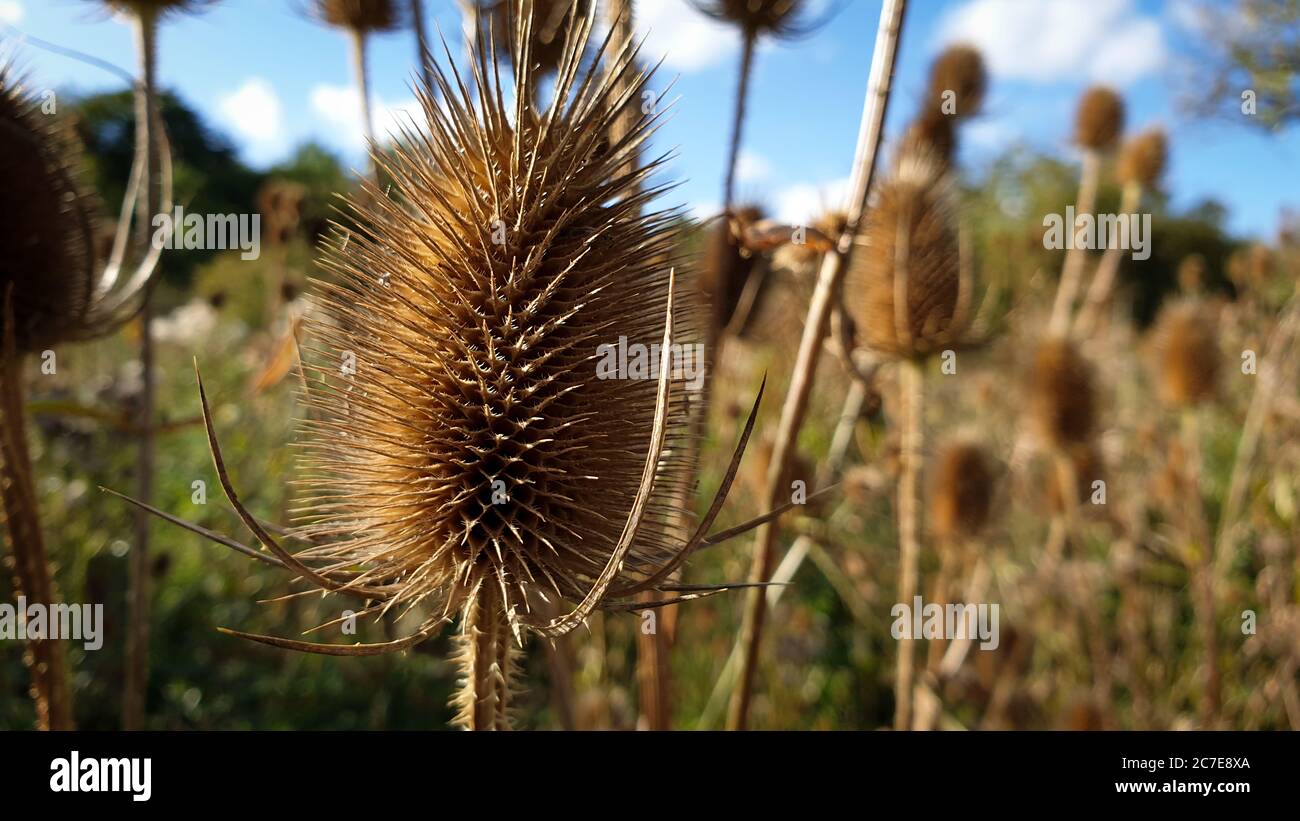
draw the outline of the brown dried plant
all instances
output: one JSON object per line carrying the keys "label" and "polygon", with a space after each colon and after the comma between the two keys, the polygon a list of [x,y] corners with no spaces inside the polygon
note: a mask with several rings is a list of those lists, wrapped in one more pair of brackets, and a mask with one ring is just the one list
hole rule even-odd
{"label": "brown dried plant", "polygon": [[[380,161],[394,182],[391,200],[372,187],[352,205],[359,228],[330,242],[325,263],[335,284],[319,283],[320,308],[306,399],[315,417],[304,422],[303,521],[291,534],[309,545],[293,554],[242,505],[226,471],[201,381],[200,396],[220,483],[238,514],[269,554],[204,531],[225,545],[283,568],[317,588],[372,600],[360,614],[411,613],[419,624],[407,638],[376,644],[334,645],[228,632],[278,647],[337,655],[367,655],[404,650],[427,639],[460,613],[458,724],[478,730],[508,727],[514,657],[527,632],[552,640],[582,624],[593,612],[642,610],[718,592],[727,586],[671,584],[669,577],[695,549],[730,537],[778,513],[706,539],[736,473],[757,409],[755,404],[714,502],[690,533],[670,526],[686,514],[673,508],[675,478],[687,469],[686,414],[671,398],[683,388],[662,355],[657,378],[600,378],[600,346],[626,336],[629,343],[668,345],[692,334],[693,310],[675,308],[692,290],[676,283],[680,213],[642,210],[664,189],[645,183],[663,157],[621,174],[660,116],[641,114],[625,137],[612,145],[602,140],[610,121],[636,102],[651,73],[634,68],[636,47],[602,42],[589,66],[579,64],[594,22],[588,15],[570,29],[551,106],[535,115],[529,108],[535,81],[524,19],[514,31],[513,103],[503,95],[501,72],[481,36],[474,44],[470,77],[434,70],[441,102],[422,90],[423,129],[404,129],[402,147]],[[553,618],[537,613],[534,596],[555,605]],[[646,590],[660,594],[653,602],[635,598]]]}

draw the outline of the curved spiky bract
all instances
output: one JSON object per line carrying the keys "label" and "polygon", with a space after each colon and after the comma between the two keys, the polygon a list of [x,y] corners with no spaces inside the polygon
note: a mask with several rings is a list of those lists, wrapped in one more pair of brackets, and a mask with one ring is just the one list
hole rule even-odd
{"label": "curved spiky bract", "polygon": [[940,156],[924,149],[903,155],[891,177],[880,184],[874,209],[867,215],[862,241],[866,247],[853,256],[846,282],[847,305],[866,346],[886,356],[910,358],[927,356],[953,343],[964,329],[955,213],[950,185]]}
{"label": "curved spiky bract", "polygon": [[[10,67],[0,65],[0,180],[0,213],[5,214],[0,230],[0,306],[12,291],[15,341],[18,353],[38,351],[54,344],[88,335],[94,283],[95,231],[89,201],[79,187],[79,152],[53,116],[41,112],[40,101],[28,95]],[[0,339],[6,321],[0,310]]]}
{"label": "curved spiky bract", "polygon": [[[580,20],[561,63],[552,105],[540,113],[530,107],[535,76],[524,53],[515,62],[513,97],[480,41],[469,82],[438,74],[440,103],[422,93],[424,124],[408,131],[392,156],[377,158],[393,181],[391,197],[373,189],[353,204],[359,229],[333,239],[325,263],[336,283],[318,283],[324,317],[314,331],[322,343],[308,369],[322,384],[307,397],[318,418],[306,422],[304,534],[330,543],[299,555],[325,567],[355,568],[354,583],[391,590],[387,606],[424,604],[439,614],[456,614],[490,590],[498,603],[490,618],[506,618],[515,633],[539,623],[530,613],[531,594],[569,601],[584,600],[611,558],[641,484],[657,409],[657,371],[647,357],[661,343],[672,269],[684,270],[677,254],[679,213],[642,210],[662,189],[645,182],[657,162],[624,174],[631,150],[645,139],[657,118],[642,115],[627,138],[611,147],[604,138],[618,111],[636,103],[649,74],[631,67],[632,51],[598,52],[596,63],[580,73],[578,59],[592,22]],[[659,479],[648,518],[624,559],[619,578],[633,581],[668,561],[677,545],[667,530],[668,490],[683,469],[686,449],[671,446],[656,457]],[[689,289],[678,280],[675,340],[693,342]],[[682,402],[667,416],[671,444],[686,431]]]}

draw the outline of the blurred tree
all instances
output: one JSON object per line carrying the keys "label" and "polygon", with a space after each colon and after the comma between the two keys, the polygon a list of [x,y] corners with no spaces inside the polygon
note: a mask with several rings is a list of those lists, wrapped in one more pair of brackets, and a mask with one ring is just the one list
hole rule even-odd
{"label": "blurred tree", "polygon": [[1200,39],[1188,39],[1186,49],[1195,73],[1187,78],[1187,102],[1191,110],[1203,114],[1226,113],[1266,128],[1278,128],[1300,118],[1300,0],[1200,0],[1199,4],[1180,10]]}

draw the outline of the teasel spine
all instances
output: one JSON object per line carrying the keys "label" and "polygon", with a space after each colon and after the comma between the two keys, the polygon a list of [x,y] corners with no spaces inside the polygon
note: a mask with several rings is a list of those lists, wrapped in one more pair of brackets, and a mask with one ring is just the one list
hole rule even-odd
{"label": "teasel spine", "polygon": [[[885,0],[881,10],[852,175],[844,235],[839,238],[837,250],[825,254],[806,316],[790,385],[782,409],[767,479],[767,502],[774,506],[782,497],[781,480],[786,474],[795,451],[797,437],[805,415],[832,308],[839,294],[844,272],[851,257],[853,239],[865,208],[876,166],[884,118],[889,100],[897,47],[904,23],[907,0]],[[740,640],[743,646],[737,682],[728,706],[727,728],[734,730],[747,728],[766,608],[766,592],[755,587],[747,595]],[[758,528],[749,578],[750,582],[764,582],[771,576],[777,523],[771,521]]]}

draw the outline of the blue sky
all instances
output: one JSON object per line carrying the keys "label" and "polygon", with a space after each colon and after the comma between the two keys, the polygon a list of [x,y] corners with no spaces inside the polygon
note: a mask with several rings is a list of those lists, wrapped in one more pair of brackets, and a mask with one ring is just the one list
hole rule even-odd
{"label": "blue sky", "polygon": [[[993,75],[984,113],[966,131],[961,162],[975,172],[998,152],[1015,143],[1070,156],[1068,139],[1075,100],[1086,85],[1101,81],[1121,89],[1128,103],[1130,129],[1159,122],[1175,135],[1166,186],[1178,208],[1211,196],[1228,204],[1232,230],[1270,239],[1276,230],[1279,208],[1300,206],[1300,128],[1270,135],[1237,122],[1191,120],[1175,102],[1186,68],[1180,56],[1189,36],[1190,0],[913,0],[904,34],[888,131],[896,135],[924,89],[928,63],[945,42],[964,39],[982,48]],[[345,38],[304,16],[305,0],[223,0],[206,13],[168,20],[160,39],[160,78],[235,142],[245,160],[260,167],[282,158],[305,140],[314,139],[338,151],[350,167],[362,167],[361,137]],[[841,201],[853,154],[880,0],[829,0],[844,6],[829,24],[811,37],[788,43],[764,43],[757,56],[740,175],[740,192],[793,222]],[[678,149],[670,174],[684,182],[673,195],[702,214],[717,206],[740,48],[735,33],[702,17],[681,0],[636,0],[638,20],[648,36],[647,53],[667,56],[657,87],[674,77],[675,113],[656,138],[656,147]],[[0,23],[131,69],[136,65],[130,29],[85,0],[0,0]],[[413,106],[414,37],[407,31],[373,38],[370,63],[379,132]],[[20,43],[17,56],[35,86],[82,93],[118,89],[122,82],[103,70]],[[451,41],[462,22],[455,0],[424,0],[429,14]],[[14,29],[2,30],[8,49],[13,51]]]}

